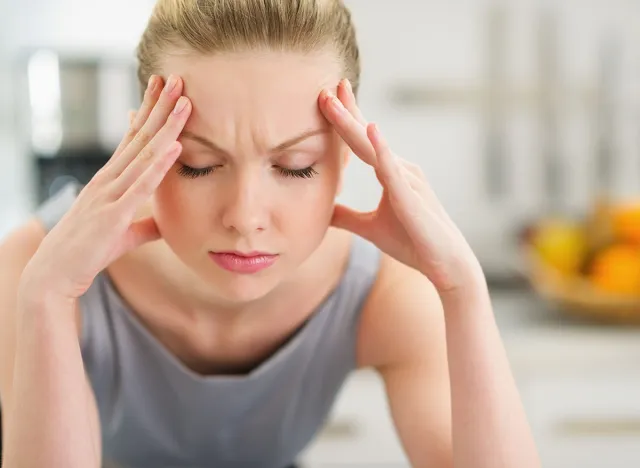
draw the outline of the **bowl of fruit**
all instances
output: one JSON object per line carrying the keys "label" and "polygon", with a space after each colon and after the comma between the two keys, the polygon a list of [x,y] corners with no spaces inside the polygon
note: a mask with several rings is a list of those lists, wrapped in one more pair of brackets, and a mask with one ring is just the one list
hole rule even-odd
{"label": "bowl of fruit", "polygon": [[595,203],[587,215],[579,218],[552,216],[537,220],[526,227],[520,239],[525,274],[533,288],[538,294],[564,312],[599,321],[640,324],[640,199],[611,202],[602,198]]}

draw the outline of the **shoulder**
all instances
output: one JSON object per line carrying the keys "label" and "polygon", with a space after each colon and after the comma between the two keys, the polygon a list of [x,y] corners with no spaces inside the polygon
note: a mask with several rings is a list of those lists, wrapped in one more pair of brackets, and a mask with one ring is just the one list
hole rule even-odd
{"label": "shoulder", "polygon": [[34,218],[15,228],[0,241],[0,347],[11,341],[13,333],[18,290],[21,278],[24,270],[39,247],[47,232],[38,219]]}
{"label": "shoulder", "polygon": [[[0,331],[0,343],[4,344],[4,339],[8,338],[6,334],[11,333],[15,329],[12,325],[15,319],[18,287],[24,270],[40,246],[47,234],[47,227],[42,219],[38,217],[33,217],[15,228],[0,240]],[[78,331],[80,328],[80,318],[78,310],[77,317]]]}
{"label": "shoulder", "polygon": [[[5,281],[11,277],[19,277],[22,273],[22,271],[35,253],[46,235],[46,231],[39,219],[33,218],[17,227],[5,236],[0,243],[0,275]],[[3,280],[2,284],[3,286],[7,283]]]}
{"label": "shoulder", "polygon": [[358,366],[378,368],[391,365],[427,360],[432,356],[439,355],[445,342],[444,314],[439,296],[435,288],[423,274],[384,254],[381,259],[379,274],[364,305],[359,323],[357,349]]}
{"label": "shoulder", "polygon": [[16,341],[17,315],[17,293],[21,277],[24,269],[38,248],[45,235],[45,230],[37,219],[32,219],[11,231],[0,243],[0,399],[6,405],[12,384],[13,372],[13,359]]}

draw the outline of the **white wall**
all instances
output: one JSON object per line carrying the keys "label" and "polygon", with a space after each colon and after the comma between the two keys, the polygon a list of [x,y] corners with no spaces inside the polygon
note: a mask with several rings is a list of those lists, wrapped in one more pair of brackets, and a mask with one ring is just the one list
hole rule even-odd
{"label": "white wall", "polygon": [[[466,0],[449,1],[375,0],[351,0],[351,5],[360,34],[364,65],[362,103],[367,115],[379,122],[397,152],[421,165],[445,206],[466,234],[485,264],[496,263],[497,268],[510,259],[505,257],[514,230],[528,211],[532,216],[543,209],[540,175],[542,171],[536,113],[533,108],[515,107],[507,115],[507,154],[510,190],[500,201],[490,201],[483,188],[481,174],[484,155],[482,151],[483,119],[477,106],[398,108],[385,97],[388,87],[403,80],[418,81],[425,85],[472,87],[482,86],[486,55],[484,15],[488,1]],[[564,0],[546,3],[557,11],[559,18],[559,50],[561,73],[561,96],[566,100],[579,89],[592,89],[596,84],[599,46],[602,40],[611,35],[621,49],[621,66],[614,83],[618,108],[615,137],[622,162],[618,167],[616,190],[621,194],[638,193],[640,185],[639,105],[640,53],[638,3],[629,1]],[[563,107],[560,123],[560,155],[568,167],[566,207],[575,211],[589,203],[594,136],[593,109],[583,104]],[[513,87],[524,89],[537,87],[536,16],[545,2],[535,0],[507,1],[508,20],[506,72]],[[354,176],[363,186],[364,192],[346,194],[355,205],[370,204],[374,181]],[[353,168],[353,174],[362,175],[360,168]]]}
{"label": "white wall", "polygon": [[[483,120],[479,109],[473,105],[403,108],[396,106],[389,98],[389,89],[407,81],[436,87],[443,86],[477,89],[482,86],[486,56],[484,16],[488,0],[348,0],[358,29],[364,65],[360,100],[367,117],[378,122],[397,152],[421,165],[442,201],[482,257],[488,261],[500,259],[514,227],[527,210],[533,214],[541,209],[539,142],[536,115],[531,108],[514,108],[507,115],[507,152],[510,188],[504,199],[495,202],[487,198],[480,178],[483,161]],[[595,86],[599,42],[608,34],[613,33],[621,48],[621,66],[616,87],[619,106],[617,133],[618,148],[625,161],[619,168],[618,190],[627,194],[640,186],[640,148],[638,144],[638,86],[640,75],[640,4],[629,0],[563,0],[548,3],[560,13],[560,49],[563,95],[569,96],[576,90]],[[5,58],[19,48],[43,45],[74,51],[100,51],[130,56],[152,6],[152,1],[25,0],[0,7],[8,11],[0,17],[0,52]],[[564,108],[561,123],[561,155],[570,167],[567,204],[572,210],[581,207],[588,201],[593,135],[593,109],[580,105]],[[535,19],[542,0],[508,1],[507,72],[513,86],[529,90],[537,85]],[[25,197],[26,177],[20,154],[3,149],[2,159],[5,169],[0,175],[0,188],[5,212],[12,203],[17,214],[30,204]],[[358,208],[372,208],[380,191],[373,174],[355,160],[349,170],[342,200]],[[0,93],[0,136],[7,142],[7,112],[11,91],[5,87]],[[6,72],[0,75],[0,83],[6,84]]]}

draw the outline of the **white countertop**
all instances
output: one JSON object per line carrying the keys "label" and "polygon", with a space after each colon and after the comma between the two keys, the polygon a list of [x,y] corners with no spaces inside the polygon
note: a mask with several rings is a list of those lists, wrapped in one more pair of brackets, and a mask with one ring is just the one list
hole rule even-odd
{"label": "white countertop", "polygon": [[586,366],[591,368],[600,364],[610,367],[620,363],[626,367],[631,359],[640,363],[640,326],[604,325],[572,317],[556,310],[530,292],[524,290],[492,291],[492,301],[497,322],[509,357],[515,367],[521,368],[526,365],[541,365],[547,367],[561,366]]}

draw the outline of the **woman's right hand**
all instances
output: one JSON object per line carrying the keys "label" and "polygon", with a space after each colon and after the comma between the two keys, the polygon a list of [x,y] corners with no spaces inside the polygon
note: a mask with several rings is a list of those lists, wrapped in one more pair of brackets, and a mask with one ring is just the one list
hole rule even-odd
{"label": "woman's right hand", "polygon": [[75,300],[87,291],[98,273],[123,254],[160,237],[154,218],[135,220],[136,212],[152,195],[180,154],[182,147],[177,140],[184,127],[192,109],[190,101],[182,95],[183,83],[179,77],[170,76],[165,87],[161,77],[152,75],[141,106],[131,122],[130,128],[113,155],[81,191],[71,208],[47,235],[25,269],[21,282],[21,290],[30,296],[35,295]]}

